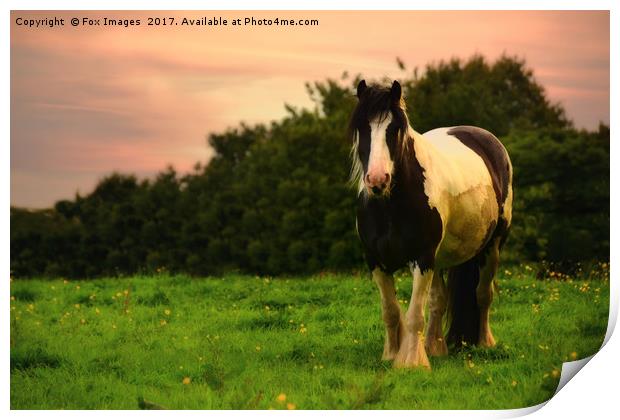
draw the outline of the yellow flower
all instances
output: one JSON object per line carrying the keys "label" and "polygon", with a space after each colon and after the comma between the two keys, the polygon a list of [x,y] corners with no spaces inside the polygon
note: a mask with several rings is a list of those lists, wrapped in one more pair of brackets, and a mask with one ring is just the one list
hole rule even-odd
{"label": "yellow flower", "polygon": [[165,309],[164,312],[165,315],[168,316],[172,313],[171,312],[170,309]]}
{"label": "yellow flower", "polygon": [[296,409],[296,405],[292,403],[287,403],[287,409],[290,410],[294,410]]}
{"label": "yellow flower", "polygon": [[576,360],[578,355],[576,354],[578,353],[573,351],[570,355],[570,356],[572,360]]}
{"label": "yellow flower", "polygon": [[100,312],[99,308],[95,308],[95,312],[96,314],[100,314]]}
{"label": "yellow flower", "polygon": [[191,383],[191,378],[189,377],[184,377],[182,383],[185,385],[187,385]]}
{"label": "yellow flower", "polygon": [[277,396],[276,400],[279,402],[284,403],[282,402],[286,401],[286,394],[282,393],[281,393]]}
{"label": "yellow flower", "polygon": [[160,321],[160,325],[163,326],[167,324],[167,321],[163,319],[161,320]]}
{"label": "yellow flower", "polygon": [[515,380],[513,380],[511,384],[514,388],[517,384],[517,381]]}
{"label": "yellow flower", "polygon": [[14,295],[13,297],[12,295],[10,298],[11,301],[14,301],[15,299]]}
{"label": "yellow flower", "polygon": [[86,324],[86,320],[85,319],[81,319],[80,322],[82,324]]}
{"label": "yellow flower", "polygon": [[255,348],[257,352],[260,351],[261,351],[261,346],[257,345]]}
{"label": "yellow flower", "polygon": [[554,378],[558,378],[560,375],[560,371],[557,369],[553,369],[552,373],[551,371],[551,376]]}

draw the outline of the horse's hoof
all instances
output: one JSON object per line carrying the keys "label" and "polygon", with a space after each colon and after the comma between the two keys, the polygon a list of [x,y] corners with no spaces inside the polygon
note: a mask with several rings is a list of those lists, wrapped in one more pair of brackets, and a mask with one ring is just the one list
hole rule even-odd
{"label": "horse's hoof", "polygon": [[431,370],[430,364],[428,360],[424,361],[415,361],[407,360],[401,361],[395,359],[393,367],[400,369],[418,369]]}
{"label": "horse's hoof", "polygon": [[490,348],[495,346],[496,342],[491,332],[489,330],[486,334],[482,334],[479,339],[478,346],[485,348]]}
{"label": "horse's hoof", "polygon": [[394,367],[399,368],[422,368],[430,370],[430,363],[423,345],[419,345],[405,350],[401,348],[401,350],[398,354],[394,360]]}
{"label": "horse's hoof", "polygon": [[478,344],[479,347],[488,348],[490,348],[495,347],[496,343],[493,337],[492,336],[489,338],[485,339],[481,339]]}
{"label": "horse's hoof", "polygon": [[446,342],[443,338],[438,338],[432,339],[428,338],[426,342],[426,350],[428,355],[433,356],[444,356],[448,355],[448,350]]}

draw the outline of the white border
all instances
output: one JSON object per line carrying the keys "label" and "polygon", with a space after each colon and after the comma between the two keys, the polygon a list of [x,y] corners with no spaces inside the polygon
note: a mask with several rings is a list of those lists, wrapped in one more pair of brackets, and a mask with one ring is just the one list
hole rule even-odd
{"label": "white border", "polygon": [[[583,1],[571,0],[474,1],[466,2],[453,0],[428,2],[394,1],[371,2],[367,1],[335,2],[331,0],[303,0],[292,2],[266,0],[259,2],[234,0],[212,6],[196,0],[165,1],[158,0],[142,3],[137,1],[99,0],[86,2],[73,0],[55,1],[20,1],[11,0],[2,2],[5,19],[2,32],[2,54],[5,64],[1,69],[6,93],[10,88],[10,73],[9,69],[10,49],[9,39],[10,33],[10,10],[222,10],[339,10],[348,9],[371,10],[401,10],[406,9],[431,10],[611,10],[611,92],[610,125],[613,134],[617,125],[618,94],[617,75],[619,70],[617,57],[619,18],[617,2],[598,0]],[[618,314],[618,288],[615,279],[615,263],[619,261],[612,240],[611,259],[612,271],[610,321],[606,345],[592,359],[584,369],[541,409],[532,414],[532,418],[609,418],[609,414],[618,412],[617,384],[619,365],[615,355],[620,353],[620,340],[611,335]],[[2,270],[8,275],[10,269],[9,210],[10,196],[10,160],[9,123],[10,96],[5,93],[2,103],[2,117],[4,132],[3,152],[0,157],[6,176],[0,186],[5,205],[2,209],[2,231],[5,236],[2,245]],[[194,418],[202,418],[206,415],[220,417],[244,417],[250,415],[255,419],[283,416],[293,416],[299,418],[313,418],[318,414],[326,418],[339,418],[343,415],[352,415],[366,417],[381,415],[375,411],[350,412],[324,411],[320,413],[310,412],[271,412],[265,411],[243,412],[214,412],[186,411],[181,415]],[[2,391],[0,395],[3,411],[9,411],[9,348],[9,281],[0,282],[0,300],[3,306],[0,314],[2,329]],[[407,418],[488,418],[503,418],[523,415],[536,410],[530,409],[498,411],[444,411],[390,412],[385,415]],[[97,418],[108,418],[111,413],[104,411],[74,412],[46,411],[10,411],[8,416],[23,418],[34,416],[45,416],[82,419],[86,416]],[[163,412],[117,411],[112,415],[166,417],[179,413]],[[615,165],[611,165],[612,197],[617,196],[616,186],[617,170]],[[610,235],[617,238],[617,227],[612,218]],[[612,161],[616,155],[615,144],[618,138],[611,140]],[[617,207],[612,198],[611,213],[617,215]]]}

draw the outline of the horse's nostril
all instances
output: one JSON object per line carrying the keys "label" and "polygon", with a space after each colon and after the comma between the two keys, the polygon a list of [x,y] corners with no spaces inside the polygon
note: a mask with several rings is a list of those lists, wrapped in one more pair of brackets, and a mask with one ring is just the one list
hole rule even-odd
{"label": "horse's nostril", "polygon": [[382,187],[381,187],[376,186],[372,187],[372,190],[374,194],[381,194],[381,193],[383,189]]}
{"label": "horse's nostril", "polygon": [[385,173],[384,178],[384,182],[387,183],[390,181],[390,177],[389,173]]}

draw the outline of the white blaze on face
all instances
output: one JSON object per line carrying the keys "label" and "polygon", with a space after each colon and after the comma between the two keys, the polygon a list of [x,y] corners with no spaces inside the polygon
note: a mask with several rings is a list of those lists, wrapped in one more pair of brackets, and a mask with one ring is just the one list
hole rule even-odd
{"label": "white blaze on face", "polygon": [[391,159],[386,137],[386,130],[393,118],[389,114],[385,119],[381,120],[378,118],[370,122],[371,132],[371,144],[369,157],[367,174],[370,182],[370,186],[378,185],[384,182],[387,174],[391,176],[393,168],[393,161]]}

